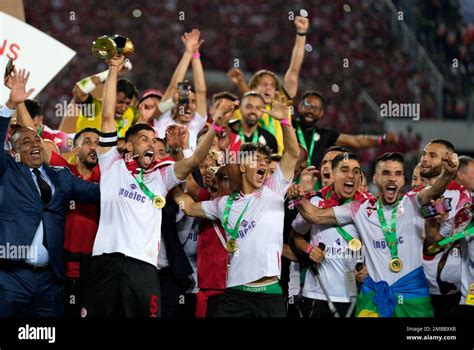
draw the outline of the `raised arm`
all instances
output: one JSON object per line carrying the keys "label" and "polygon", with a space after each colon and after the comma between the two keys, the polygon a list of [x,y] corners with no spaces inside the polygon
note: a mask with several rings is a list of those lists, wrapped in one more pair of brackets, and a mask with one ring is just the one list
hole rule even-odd
{"label": "raised arm", "polygon": [[[22,69],[18,71],[14,68],[13,72],[5,79],[5,84],[11,91],[8,99],[5,105],[7,109],[0,114],[0,144],[3,145],[5,140],[10,119],[15,109],[22,103],[33,93],[34,89],[31,89],[27,92],[25,88],[29,78],[29,73]],[[6,172],[6,162],[5,151],[1,150],[0,153],[0,178]]]}
{"label": "raised arm", "polygon": [[181,187],[177,186],[173,191],[172,195],[174,200],[181,210],[188,216],[207,219],[207,218],[202,208],[201,203],[196,203],[192,197],[185,193],[183,191]]}
{"label": "raised arm", "polygon": [[341,146],[353,148],[367,148],[376,147],[383,144],[393,144],[398,142],[398,135],[393,132],[389,132],[382,135],[358,135],[340,134],[336,142],[336,145]]}
{"label": "raised arm", "polygon": [[[102,113],[102,126],[101,130],[102,134],[109,136],[111,134],[116,133],[116,124],[114,118],[116,104],[117,88],[117,82],[118,72],[123,64],[124,59],[124,55],[118,55],[108,60],[109,67],[109,71],[107,79],[104,86],[103,96]],[[99,149],[99,153],[106,153],[111,147],[107,147],[101,146]]]}
{"label": "raised arm", "polygon": [[298,83],[299,75],[303,61],[304,57],[306,38],[306,34],[308,30],[309,24],[308,19],[300,16],[296,16],[294,21],[297,32],[291,58],[290,65],[285,75],[284,80],[284,87],[287,92],[292,99],[296,96],[298,87]]}
{"label": "raised arm", "polygon": [[185,33],[181,38],[182,41],[185,46],[185,51],[180,61],[173,74],[172,78],[168,87],[163,96],[162,101],[165,101],[173,97],[173,96],[177,90],[177,83],[183,81],[187,71],[192,59],[193,54],[198,50],[202,42],[199,41],[198,31],[194,28],[193,31],[189,33]]}
{"label": "raised arm", "polygon": [[293,177],[296,165],[299,155],[299,148],[296,134],[291,124],[288,120],[289,118],[290,108],[281,102],[274,101],[272,105],[272,110],[268,111],[262,108],[262,112],[264,111],[269,114],[274,118],[281,121],[282,126],[284,149],[281,161],[279,163],[280,169],[282,170],[284,177],[288,180]]}
{"label": "raised arm", "polygon": [[239,90],[242,95],[251,90],[250,89],[250,88],[246,82],[245,79],[243,72],[238,68],[234,68],[236,67],[230,69],[227,73],[227,75],[232,82],[237,86]]}
{"label": "raised arm", "polygon": [[107,78],[108,74],[108,70],[101,72],[96,74],[85,78],[75,83],[72,91],[74,99],[76,103],[80,103],[84,102],[88,99],[90,94],[98,85],[103,83]]}
{"label": "raised arm", "polygon": [[445,156],[442,160],[442,164],[443,168],[441,174],[433,185],[433,186],[425,188],[418,194],[418,199],[420,204],[422,205],[430,203],[431,200],[435,200],[439,198],[445,191],[450,182],[455,178],[459,164],[459,162],[457,158],[457,154],[447,152]]}
{"label": "raised arm", "polygon": [[211,127],[208,131],[203,137],[198,144],[196,149],[191,157],[182,159],[175,163],[174,167],[176,177],[181,180],[183,180],[196,168],[205,160],[211,146],[214,138],[216,134],[215,130]]}
{"label": "raised arm", "polygon": [[[202,62],[200,59],[199,48],[203,41],[203,40],[199,41],[199,36],[197,36],[198,45],[196,50],[193,57],[192,62],[193,78],[196,96],[196,109],[199,114],[204,118],[206,118],[207,112],[207,102],[206,93],[207,91],[203,66],[202,67]],[[196,32],[200,35],[199,31]]]}

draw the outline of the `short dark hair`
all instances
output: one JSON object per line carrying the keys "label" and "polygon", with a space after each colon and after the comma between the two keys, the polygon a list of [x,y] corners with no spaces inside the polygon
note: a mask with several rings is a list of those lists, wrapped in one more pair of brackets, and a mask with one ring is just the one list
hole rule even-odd
{"label": "short dark hair", "polygon": [[213,104],[220,99],[228,99],[232,101],[234,101],[238,100],[238,99],[237,95],[227,91],[222,91],[212,95],[212,99],[211,104]]}
{"label": "short dark hair", "polygon": [[332,170],[334,171],[337,167],[340,162],[344,160],[350,159],[355,160],[360,163],[359,159],[358,158],[355,154],[346,152],[345,152],[338,155],[333,159],[332,164]]}
{"label": "short dark hair", "polygon": [[148,124],[140,123],[139,124],[135,124],[130,127],[127,131],[125,135],[125,142],[128,142],[129,139],[136,134],[142,130],[148,130],[154,132],[156,131]]}
{"label": "short dark hair", "polygon": [[126,98],[130,98],[131,99],[138,96],[138,91],[134,83],[128,79],[122,78],[117,81],[117,93],[122,92],[125,94]]}
{"label": "short dark hair", "polygon": [[445,146],[448,150],[454,153],[456,152],[454,145],[449,141],[448,140],[440,139],[434,139],[429,142],[429,144],[441,144]]}
{"label": "short dark hair", "polygon": [[247,142],[242,144],[241,145],[239,149],[239,153],[241,152],[245,153],[256,152],[260,153],[270,158],[272,154],[272,152],[270,148],[266,145],[265,145],[258,143]]}
{"label": "short dark hair", "polygon": [[86,127],[75,134],[73,141],[73,145],[76,146],[76,143],[79,138],[85,133],[87,132],[91,132],[95,133],[99,136],[100,136],[100,132],[98,129],[89,127]]}
{"label": "short dark hair", "polygon": [[474,162],[474,158],[471,157],[466,155],[463,155],[458,157],[459,162],[459,166],[458,171],[464,171],[464,169],[468,166],[470,162]]}
{"label": "short dark hair", "polygon": [[330,152],[334,151],[338,152],[349,153],[349,150],[347,148],[340,146],[331,146],[325,150],[324,155],[325,155]]}
{"label": "short dark hair", "polygon": [[243,102],[245,98],[252,97],[256,97],[261,99],[264,104],[265,104],[265,101],[262,95],[255,91],[251,90],[251,91],[246,92],[242,97],[241,101]]}
{"label": "short dark hair", "polygon": [[320,92],[316,90],[307,90],[302,94],[301,101],[303,102],[304,99],[310,96],[314,96],[320,99],[324,108],[326,105],[326,100],[323,94]]}
{"label": "short dark hair", "polygon": [[32,119],[33,118],[43,115],[42,114],[42,105],[36,100],[32,99],[28,99],[24,101],[26,108]]}
{"label": "short dark hair", "polygon": [[268,70],[263,69],[258,71],[250,78],[249,83],[249,87],[252,89],[256,88],[259,84],[261,79],[264,75],[268,75],[272,77],[274,79],[276,90],[279,90],[281,84],[279,79],[277,75],[273,72]]}
{"label": "short dark hair", "polygon": [[281,155],[274,153],[276,154],[271,154],[269,159],[271,163],[272,162],[276,162],[279,163],[281,161],[282,157]]}
{"label": "short dark hair", "polygon": [[378,163],[382,162],[383,161],[395,161],[400,162],[403,166],[404,164],[404,158],[402,154],[398,152],[387,152],[378,157],[377,158],[375,162],[375,167],[377,167]]}

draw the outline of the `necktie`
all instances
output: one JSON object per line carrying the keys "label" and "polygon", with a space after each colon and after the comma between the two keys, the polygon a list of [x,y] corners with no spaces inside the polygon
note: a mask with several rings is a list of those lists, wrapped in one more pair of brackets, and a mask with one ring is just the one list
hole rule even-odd
{"label": "necktie", "polygon": [[33,169],[33,173],[35,174],[38,186],[40,190],[41,194],[41,198],[43,202],[44,205],[47,205],[50,201],[52,196],[52,192],[51,188],[48,184],[44,179],[39,169]]}
{"label": "necktie", "polygon": [[[37,169],[33,169],[33,173],[35,174],[38,186],[40,188],[42,203],[43,201],[43,209],[47,206],[51,199],[52,195],[52,190],[50,186],[44,179],[42,176],[40,171],[36,168]],[[46,229],[43,223],[43,244],[45,248],[47,248],[47,244]]]}

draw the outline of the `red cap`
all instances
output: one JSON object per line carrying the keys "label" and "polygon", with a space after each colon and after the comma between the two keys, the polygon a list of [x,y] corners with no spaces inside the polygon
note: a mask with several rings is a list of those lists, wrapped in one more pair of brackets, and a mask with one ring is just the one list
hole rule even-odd
{"label": "red cap", "polygon": [[145,91],[139,101],[140,104],[144,99],[154,96],[157,97],[161,99],[163,97],[163,93],[161,91],[154,89],[149,89]]}

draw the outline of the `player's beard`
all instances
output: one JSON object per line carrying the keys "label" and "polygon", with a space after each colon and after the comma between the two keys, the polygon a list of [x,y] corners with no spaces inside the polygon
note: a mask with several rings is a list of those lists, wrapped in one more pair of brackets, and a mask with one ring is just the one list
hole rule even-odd
{"label": "player's beard", "polygon": [[428,171],[423,172],[423,166],[420,170],[420,173],[421,177],[429,179],[431,179],[440,175],[442,170],[442,166],[441,164],[437,166],[433,166],[427,170]]}
{"label": "player's beard", "polygon": [[243,121],[248,127],[252,127],[256,125],[258,123],[258,119],[256,115],[252,113],[250,115],[249,113],[249,117],[251,115],[255,116],[255,119],[248,119],[246,115],[245,118]]}
{"label": "player's beard", "polygon": [[91,170],[97,165],[98,161],[97,157],[95,161],[93,161],[88,159],[90,154],[90,153],[83,157],[79,157],[80,162],[88,169]]}

